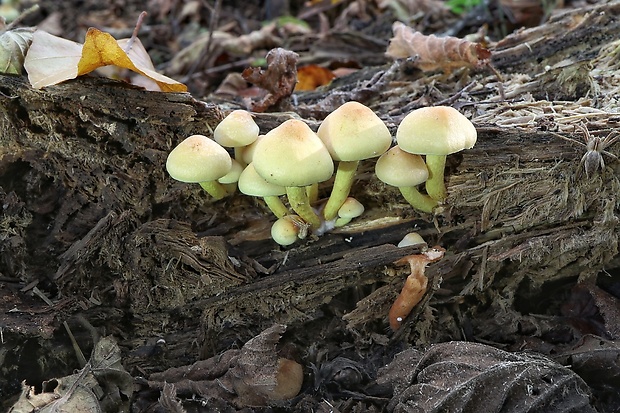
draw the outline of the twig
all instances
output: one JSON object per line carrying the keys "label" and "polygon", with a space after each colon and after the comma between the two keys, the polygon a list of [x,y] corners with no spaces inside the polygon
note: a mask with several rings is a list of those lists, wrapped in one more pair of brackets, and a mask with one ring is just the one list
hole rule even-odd
{"label": "twig", "polygon": [[221,0],[216,0],[211,15],[209,25],[209,32],[206,44],[200,55],[193,63],[183,80],[184,83],[189,80],[198,68],[206,59],[211,53],[212,45],[213,33],[218,20],[221,8]]}

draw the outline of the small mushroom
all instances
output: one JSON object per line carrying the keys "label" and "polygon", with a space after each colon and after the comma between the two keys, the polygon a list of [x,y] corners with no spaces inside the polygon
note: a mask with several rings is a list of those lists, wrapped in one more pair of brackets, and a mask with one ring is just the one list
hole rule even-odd
{"label": "small mushroom", "polygon": [[292,244],[299,239],[304,239],[307,235],[308,224],[297,215],[286,215],[275,221],[271,229],[271,235],[273,240],[280,245],[287,246]]}
{"label": "small mushroom", "polygon": [[252,143],[239,149],[239,152],[241,157],[241,161],[246,164],[246,165],[251,163],[253,161],[253,157],[255,149],[257,145],[262,139],[265,135],[259,135],[257,139]]}
{"label": "small mushroom", "polygon": [[281,218],[289,213],[288,209],[278,196],[286,194],[286,188],[282,186],[276,185],[268,182],[257,173],[254,167],[253,163],[249,163],[239,177],[238,185],[240,192],[246,195],[260,197],[264,200],[267,205],[277,218]]}
{"label": "small mushroom", "polygon": [[332,158],[339,163],[330,196],[323,210],[323,215],[328,222],[336,217],[339,209],[345,201],[350,192],[357,169],[359,161],[380,156],[388,150],[392,142],[392,138],[388,128],[384,123],[371,109],[360,103],[353,101],[344,104],[328,115],[318,128],[317,134],[324,143]]}
{"label": "small mushroom", "polygon": [[167,158],[166,169],[172,178],[179,181],[189,183],[197,183],[214,198],[218,200],[228,195],[226,188],[216,180],[229,173],[232,167],[232,159],[226,150],[216,142],[203,135],[192,135],[183,141],[171,151]]}
{"label": "small mushroom", "polygon": [[234,193],[237,187],[237,183],[244,168],[241,163],[232,158],[232,165],[230,171],[225,175],[217,180],[221,184],[225,186],[226,192],[230,194]]}
{"label": "small mushroom", "polygon": [[253,157],[253,163],[257,173],[268,182],[285,187],[291,208],[314,229],[321,227],[321,220],[310,204],[306,189],[310,185],[328,180],[333,174],[334,167],[332,159],[324,144],[312,130],[304,122],[294,119],[290,119],[268,132],[257,145]]}
{"label": "small mushroom", "polygon": [[365,209],[363,203],[362,205],[359,201],[352,197],[348,197],[342,205],[338,211],[338,217],[335,222],[334,226],[339,227],[343,226],[347,224],[354,218],[356,218],[362,215]]}
{"label": "small mushroom", "polygon": [[409,246],[416,245],[422,245],[422,249],[425,250],[427,247],[427,243],[419,233],[415,232],[411,232],[406,234],[403,238],[397,245],[397,247],[402,248]]}
{"label": "small mushroom", "polygon": [[429,196],[423,194],[418,191],[417,186],[427,180],[428,176],[428,170],[423,160],[419,155],[415,155],[404,151],[397,145],[392,148],[380,157],[375,166],[375,172],[378,179],[387,184],[398,187],[405,200],[416,209],[425,212],[430,213],[437,206],[437,202]]}
{"label": "small mushroom", "polygon": [[411,112],[403,119],[398,127],[396,135],[397,141],[402,150],[413,154],[426,155],[426,162],[430,176],[426,182],[426,191],[430,197],[440,202],[444,201],[447,195],[444,180],[444,172],[447,155],[473,147],[477,139],[477,133],[473,124],[463,115],[454,108],[445,106],[436,106],[417,109]]}
{"label": "small mushroom", "polygon": [[234,148],[235,154],[235,158],[239,163],[243,162],[240,150],[256,141],[259,135],[259,127],[255,122],[251,114],[244,110],[234,110],[221,121],[216,127],[213,133],[214,140],[224,147]]}

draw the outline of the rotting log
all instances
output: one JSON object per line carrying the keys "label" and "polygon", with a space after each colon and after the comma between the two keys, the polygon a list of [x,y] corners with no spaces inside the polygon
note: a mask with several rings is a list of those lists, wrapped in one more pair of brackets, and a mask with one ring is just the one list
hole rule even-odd
{"label": "rotting log", "polygon": [[[393,276],[392,262],[415,249],[400,250],[392,246],[413,228],[448,250],[446,258],[428,270],[436,294],[425,301],[441,308],[442,320],[451,319],[448,329],[458,338],[463,327],[449,311],[471,299],[486,300],[497,314],[511,310],[514,290],[522,288],[533,298],[545,283],[561,280],[593,282],[600,270],[618,268],[619,162],[606,156],[606,168],[587,178],[579,173],[583,146],[548,132],[554,129],[575,140],[582,139],[569,128],[578,120],[589,120],[594,131],[616,128],[618,119],[611,109],[575,114],[581,103],[474,101],[458,102],[477,126],[480,140],[472,150],[449,157],[447,179],[449,194],[447,205],[434,217],[420,216],[406,206],[395,189],[385,187],[371,174],[373,162],[366,162],[353,194],[368,206],[368,214],[355,225],[283,251],[267,238],[271,217],[261,205],[241,195],[213,203],[198,187],[173,182],[163,170],[167,152],[184,137],[196,133],[208,134],[222,117],[219,106],[198,101],[186,94],[149,93],[117,82],[87,77],[41,90],[32,90],[23,77],[0,76],[0,196],[4,210],[0,224],[0,251],[2,294],[9,297],[0,314],[8,349],[20,336],[46,337],[65,320],[80,314],[95,326],[125,337],[125,349],[135,349],[155,337],[166,337],[170,357],[165,361],[131,360],[145,370],[171,367],[203,347],[216,352],[225,340],[227,325],[250,330],[276,322],[301,325],[319,317],[321,308],[336,296],[372,284],[378,287],[346,317],[349,328],[364,329],[366,324],[382,323],[403,279]],[[394,128],[397,122],[384,112],[408,103],[373,85],[361,92],[349,86],[324,92],[323,98],[363,97]],[[266,130],[292,114],[266,114],[256,117],[261,129]],[[328,103],[301,99],[304,114],[326,113]],[[35,288],[57,301],[56,309],[26,298]],[[539,90],[544,86],[543,68],[523,91]],[[519,123],[504,114],[524,109],[535,114]],[[481,339],[490,334],[474,321],[475,309],[467,315]],[[445,332],[416,339],[428,343],[445,337]],[[509,58],[496,61],[501,70]],[[606,149],[615,154],[620,143]],[[200,345],[188,349],[187,343],[195,341]],[[559,48],[545,58],[563,53]],[[426,326],[438,322],[429,316]],[[411,324],[398,334],[411,332]],[[418,72],[416,82],[425,81]]]}

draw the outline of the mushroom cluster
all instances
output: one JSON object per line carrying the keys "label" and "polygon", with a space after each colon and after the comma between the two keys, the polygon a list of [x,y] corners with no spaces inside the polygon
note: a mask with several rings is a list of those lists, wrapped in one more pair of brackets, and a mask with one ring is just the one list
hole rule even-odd
{"label": "mushroom cluster", "polygon": [[[166,167],[171,177],[182,182],[199,183],[216,201],[238,190],[245,195],[261,198],[277,218],[272,228],[272,238],[281,245],[290,245],[312,233],[319,235],[336,227],[343,226],[364,212],[364,206],[349,194],[354,183],[359,162],[377,157],[375,172],[378,179],[399,189],[405,200],[420,212],[430,213],[447,198],[444,177],[445,160],[448,154],[473,147],[476,141],[476,129],[466,117],[451,107],[440,106],[417,109],[408,114],[396,129],[396,145],[392,146],[393,139],[387,126],[372,110],[358,102],[347,102],[328,115],[315,133],[303,120],[289,119],[263,135],[249,112],[242,110],[232,111],[214,130],[212,139],[202,135],[193,135],[183,141],[169,153]],[[333,179],[329,196],[326,200],[318,200],[318,184]],[[418,189],[424,182],[425,192]]]}

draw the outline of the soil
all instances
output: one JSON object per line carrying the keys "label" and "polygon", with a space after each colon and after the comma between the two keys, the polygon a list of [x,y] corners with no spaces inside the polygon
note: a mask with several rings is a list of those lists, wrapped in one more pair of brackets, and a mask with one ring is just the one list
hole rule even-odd
{"label": "soil", "polygon": [[[188,94],[145,91],[139,78],[115,68],[36,90],[25,75],[0,75],[0,386],[3,409],[15,412],[65,408],[71,411],[325,411],[356,412],[547,411],[612,412],[620,410],[620,258],[618,254],[620,194],[617,129],[619,120],[618,33],[620,3],[566,1],[555,6],[534,2],[527,7],[509,1],[487,2],[459,15],[437,1],[243,2],[153,0],[148,2],[45,1],[21,22],[82,43],[88,26],[109,32],[117,39],[131,36],[141,10],[149,12],[138,34],[159,71],[189,86]],[[174,181],[164,169],[168,153],[188,135],[211,133],[232,109],[252,109],[262,134],[289,119],[303,119],[314,131],[328,114],[350,99],[366,104],[386,123],[393,136],[405,114],[419,107],[445,105],[456,108],[474,123],[479,137],[475,147],[446,158],[447,201],[431,214],[416,212],[397,190],[380,182],[373,173],[375,160],[361,161],[351,194],[365,206],[364,214],[341,228],[282,247],[271,240],[270,229],[275,219],[262,201],[238,193],[216,201],[196,185]],[[425,269],[428,285],[422,298],[394,331],[387,315],[411,272],[408,257],[425,253],[422,244],[397,248],[400,239],[416,230],[429,245],[445,248],[445,256]],[[429,49],[420,48],[408,59],[393,59],[385,55],[397,19],[423,33],[454,36]],[[291,92],[304,66],[327,68],[336,78],[315,90]],[[318,186],[320,198],[329,196],[332,180]],[[306,22],[277,19],[286,10]],[[288,395],[283,382],[301,385]]]}

